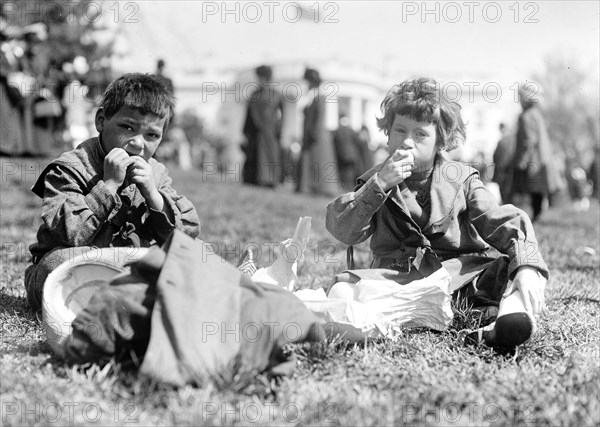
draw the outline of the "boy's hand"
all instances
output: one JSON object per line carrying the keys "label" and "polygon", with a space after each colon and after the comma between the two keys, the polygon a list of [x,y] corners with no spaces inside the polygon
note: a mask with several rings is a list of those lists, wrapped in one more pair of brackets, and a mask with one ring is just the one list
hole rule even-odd
{"label": "boy's hand", "polygon": [[414,167],[414,156],[410,151],[404,150],[396,150],[386,161],[383,167],[377,176],[377,181],[384,191],[387,191],[402,182],[411,175]]}
{"label": "boy's hand", "polygon": [[131,156],[132,162],[127,169],[127,178],[131,183],[135,184],[146,201],[149,207],[150,207],[161,212],[164,206],[164,201],[161,195],[156,188],[154,181],[154,177],[151,165],[142,158],[138,156]]}
{"label": "boy's hand", "polygon": [[105,156],[104,163],[104,169],[103,180],[109,189],[115,194],[118,190],[118,189],[123,183],[127,175],[127,167],[132,163],[132,159],[124,149],[120,148],[114,148]]}
{"label": "boy's hand", "polygon": [[527,266],[523,266],[518,268],[513,281],[513,286],[505,292],[504,297],[518,289],[521,293],[526,311],[534,315],[539,314],[545,307],[545,297],[544,292],[546,283],[546,279],[535,268]]}

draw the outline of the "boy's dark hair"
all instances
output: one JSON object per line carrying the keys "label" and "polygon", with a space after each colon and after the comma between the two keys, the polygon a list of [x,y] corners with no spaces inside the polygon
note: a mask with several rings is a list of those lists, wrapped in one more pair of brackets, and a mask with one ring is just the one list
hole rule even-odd
{"label": "boy's dark hair", "polygon": [[461,106],[456,102],[452,101],[440,90],[440,86],[434,79],[421,77],[409,80],[392,87],[381,104],[382,117],[377,118],[377,125],[387,136],[397,114],[407,116],[417,121],[433,123],[436,128],[437,141],[442,150],[448,151],[452,150],[463,144],[466,138],[465,124],[460,114]]}
{"label": "boy's dark hair", "polygon": [[143,114],[151,114],[160,118],[166,118],[165,125],[165,130],[173,116],[174,111],[175,99],[173,95],[165,85],[155,76],[149,74],[135,73],[127,73],[110,83],[103,96],[100,106],[104,111],[107,118],[111,118],[115,114],[124,106],[130,108],[138,110]]}

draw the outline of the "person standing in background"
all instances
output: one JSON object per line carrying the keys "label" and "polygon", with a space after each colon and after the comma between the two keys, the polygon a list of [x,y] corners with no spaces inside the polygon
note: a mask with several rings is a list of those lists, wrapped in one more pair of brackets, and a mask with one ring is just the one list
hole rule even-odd
{"label": "person standing in background", "polygon": [[594,159],[591,164],[589,170],[589,175],[592,185],[592,198],[597,198],[595,199],[600,200],[599,194],[600,174],[600,146],[596,145],[594,150],[595,154],[594,155]]}
{"label": "person standing in background", "polygon": [[337,196],[340,190],[337,165],[331,132],[325,126],[325,105],[326,99],[321,90],[321,78],[319,73],[316,69],[306,68],[304,78],[308,84],[308,104],[304,109],[303,141],[300,159],[297,192],[308,192],[330,196]]}
{"label": "person standing in background", "polygon": [[531,218],[533,222],[537,221],[542,213],[544,199],[555,190],[551,188],[557,180],[551,176],[553,169],[551,159],[552,148],[543,114],[539,106],[540,90],[536,94],[533,89],[540,89],[532,83],[522,85],[519,89],[519,100],[523,110],[518,119],[514,163],[514,171],[513,194],[529,194],[532,211]]}
{"label": "person standing in background", "polygon": [[56,68],[56,64],[51,64],[50,55],[50,47],[48,43],[49,29],[46,24],[40,22],[24,27],[24,39],[26,46],[25,52],[22,59],[24,72],[34,79],[35,85],[28,90],[25,99],[24,119],[25,138],[28,148],[27,153],[33,156],[43,156],[48,155],[55,144],[54,138],[57,121],[63,114],[58,94],[56,92],[60,84],[57,73],[52,73]]}
{"label": "person standing in background", "polygon": [[361,171],[366,171],[372,168],[375,164],[374,159],[374,154],[370,146],[371,142],[370,133],[367,126],[363,124],[358,134],[359,147],[361,155],[360,157],[362,162],[361,167],[360,166]]}
{"label": "person standing in background", "polygon": [[499,128],[501,134],[501,138],[497,145],[493,155],[494,171],[492,181],[498,184],[499,189],[502,201],[502,203],[510,203],[510,198],[512,190],[513,172],[513,160],[515,153],[515,140],[514,135],[510,132],[505,123],[500,123]]}
{"label": "person standing in background", "polygon": [[[165,130],[161,144],[157,150],[154,157],[161,162],[166,164],[177,163],[177,148],[171,138],[171,128],[176,119],[176,114],[173,112],[173,118],[170,122],[169,127]],[[156,69],[154,75],[160,83],[162,83],[169,92],[174,96],[174,87],[173,80],[165,74],[166,61],[161,58],[157,60]]]}
{"label": "person standing in background", "polygon": [[272,70],[270,66],[263,65],[256,68],[256,74],[259,80],[257,88],[250,97],[243,132],[246,138],[246,144],[244,148],[246,158],[242,175],[245,183],[252,184],[274,188],[282,179],[282,161],[280,137],[283,114],[283,98],[270,83],[272,78]]}
{"label": "person standing in background", "polygon": [[[49,67],[48,56],[48,48],[45,43],[48,36],[47,26],[42,23],[36,23],[20,28],[10,27],[5,20],[0,20],[0,31],[2,54],[1,58],[2,102],[2,118],[3,128],[1,134],[2,138],[0,150],[3,155],[33,156],[41,156],[46,154],[52,145],[52,134],[38,126],[34,126],[34,118],[45,117],[48,112],[41,107],[48,107],[53,110],[51,114],[60,113],[60,106],[49,87],[53,87],[47,76]],[[51,98],[51,102],[38,102],[44,100],[44,95]]]}
{"label": "person standing in background", "polygon": [[358,134],[351,128],[349,118],[345,115],[340,115],[339,128],[335,131],[333,136],[340,179],[342,187],[345,191],[349,191],[353,189],[356,180],[364,170],[362,167],[361,155],[358,138]]}
{"label": "person standing in background", "polygon": [[8,156],[17,155],[21,155],[26,151],[24,138],[23,121],[24,95],[20,90],[23,85],[10,80],[22,74],[19,69],[19,60],[15,54],[16,45],[14,40],[9,37],[5,30],[5,25],[0,26],[0,73],[0,120],[2,124],[0,127],[0,154]]}
{"label": "person standing in background", "polygon": [[167,89],[172,93],[170,94],[174,94],[174,85],[172,79],[166,76],[164,72],[164,71],[166,64],[164,60],[160,58],[157,62],[156,74],[155,72],[155,74],[159,81],[164,84]]}

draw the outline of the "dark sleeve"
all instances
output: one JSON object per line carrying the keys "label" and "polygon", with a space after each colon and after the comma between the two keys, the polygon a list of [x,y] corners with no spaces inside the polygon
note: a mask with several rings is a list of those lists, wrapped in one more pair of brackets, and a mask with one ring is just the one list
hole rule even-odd
{"label": "dark sleeve", "polygon": [[522,266],[530,266],[539,270],[548,279],[548,268],[542,257],[532,224],[526,213],[510,204],[499,205],[493,195],[487,190],[477,174],[473,174],[466,183],[467,189],[467,212],[469,220],[475,227],[482,239],[502,253],[508,255],[510,260],[509,267],[509,277],[513,278],[517,269]]}
{"label": "dark sleeve", "polygon": [[166,168],[160,164],[154,168],[159,176],[157,189],[164,199],[164,208],[162,212],[150,209],[148,220],[152,226],[153,238],[161,245],[173,230],[177,229],[194,238],[198,237],[200,233],[200,222],[195,207],[188,199],[183,196],[178,194],[172,187],[172,180],[168,175]]}
{"label": "dark sleeve", "polygon": [[118,195],[111,193],[102,180],[89,190],[66,168],[55,164],[46,174],[44,184],[44,190],[42,208],[42,219],[47,226],[60,242],[66,246],[85,246],[91,244],[95,236],[102,226],[116,215],[121,206],[121,200]]}
{"label": "dark sleeve", "polygon": [[387,195],[375,180],[377,175],[373,175],[364,185],[359,186],[355,191],[346,193],[340,196],[328,204],[326,218],[326,228],[334,237],[343,243],[353,245],[362,242],[372,235],[375,230],[375,215],[385,202]]}

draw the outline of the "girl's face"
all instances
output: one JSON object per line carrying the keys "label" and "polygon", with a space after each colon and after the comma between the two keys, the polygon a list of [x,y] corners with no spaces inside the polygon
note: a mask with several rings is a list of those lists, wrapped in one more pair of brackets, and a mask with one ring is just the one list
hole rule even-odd
{"label": "girl's face", "polygon": [[401,115],[396,115],[388,135],[388,151],[391,156],[396,150],[401,150],[410,151],[414,156],[414,164],[415,170],[426,170],[433,167],[435,156],[438,150],[435,124],[427,122],[418,122],[407,116]]}

